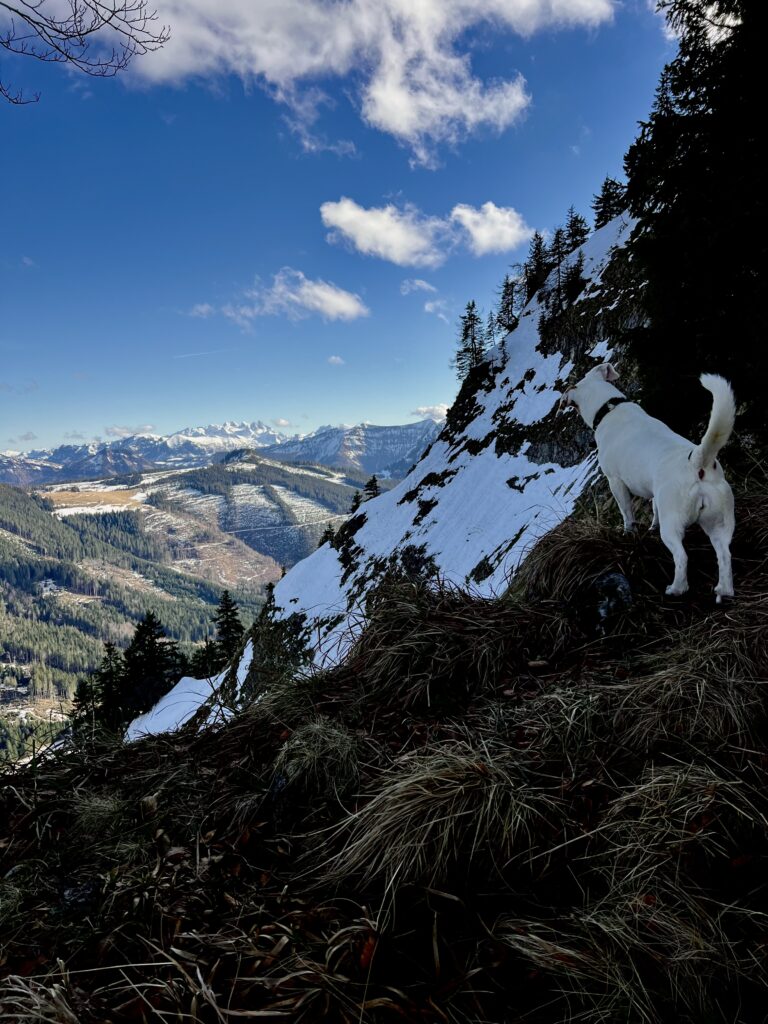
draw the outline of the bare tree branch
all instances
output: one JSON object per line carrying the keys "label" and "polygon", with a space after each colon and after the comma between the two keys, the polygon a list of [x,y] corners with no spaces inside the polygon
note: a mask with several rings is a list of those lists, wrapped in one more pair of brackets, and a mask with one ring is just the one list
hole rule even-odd
{"label": "bare tree branch", "polygon": [[[168,26],[159,26],[157,12],[149,7],[149,0],[16,0],[12,2],[0,0],[0,47],[15,55],[28,56],[44,62],[68,63],[87,75],[98,77],[112,77],[125,68],[134,57],[160,48],[170,37]],[[22,93],[0,82],[0,97],[13,104],[35,102],[39,97],[26,98]]]}

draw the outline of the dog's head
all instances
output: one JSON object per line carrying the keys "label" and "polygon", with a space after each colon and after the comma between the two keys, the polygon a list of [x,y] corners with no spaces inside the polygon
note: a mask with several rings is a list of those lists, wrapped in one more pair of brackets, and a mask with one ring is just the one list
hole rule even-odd
{"label": "dog's head", "polygon": [[575,385],[563,394],[559,403],[559,409],[563,411],[573,407],[581,413],[582,407],[582,400],[594,384],[601,381],[611,383],[619,378],[619,374],[611,363],[607,362],[594,367]]}

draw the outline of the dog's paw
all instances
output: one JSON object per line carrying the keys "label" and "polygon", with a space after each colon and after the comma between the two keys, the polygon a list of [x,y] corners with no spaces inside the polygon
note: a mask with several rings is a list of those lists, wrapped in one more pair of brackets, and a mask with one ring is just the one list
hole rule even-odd
{"label": "dog's paw", "polygon": [[665,593],[668,596],[681,596],[687,592],[688,588],[687,586],[682,587],[678,588],[671,584],[666,588]]}
{"label": "dog's paw", "polygon": [[734,596],[733,592],[721,592],[715,587],[716,600],[716,604],[720,605],[724,603],[728,604],[733,601]]}

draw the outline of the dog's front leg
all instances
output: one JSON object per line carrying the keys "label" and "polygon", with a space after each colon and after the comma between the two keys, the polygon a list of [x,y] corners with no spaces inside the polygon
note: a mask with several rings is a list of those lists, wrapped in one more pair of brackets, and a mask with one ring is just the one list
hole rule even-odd
{"label": "dog's front leg", "polygon": [[625,532],[634,532],[635,526],[634,513],[631,494],[629,490],[621,479],[617,477],[608,477],[608,481],[610,489],[616,501],[622,516]]}

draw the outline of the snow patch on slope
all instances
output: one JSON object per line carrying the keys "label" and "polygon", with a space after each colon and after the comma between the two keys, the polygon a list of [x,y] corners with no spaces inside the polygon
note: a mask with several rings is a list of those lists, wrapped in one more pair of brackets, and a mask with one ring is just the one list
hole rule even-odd
{"label": "snow patch on slope", "polygon": [[[473,397],[468,423],[456,427],[452,416],[429,450],[400,484],[360,507],[361,524],[351,539],[346,566],[340,560],[340,552],[327,544],[293,567],[274,588],[278,614],[304,613],[317,640],[316,659],[322,665],[340,660],[362,624],[365,596],[390,558],[408,547],[423,548],[445,578],[489,597],[500,594],[532,544],[571,513],[576,500],[595,471],[595,456],[547,461],[531,439],[537,434],[547,437],[554,428],[554,413],[572,365],[561,353],[542,353],[537,323],[542,310],[538,296],[529,304],[516,330],[507,337],[508,361],[501,367],[500,351],[489,354],[496,365]],[[632,225],[620,217],[592,235],[582,248],[586,276],[594,288],[615,247],[623,245]],[[253,656],[250,644],[240,663],[239,675],[244,679]],[[604,359],[608,348],[599,340],[590,355]]]}

